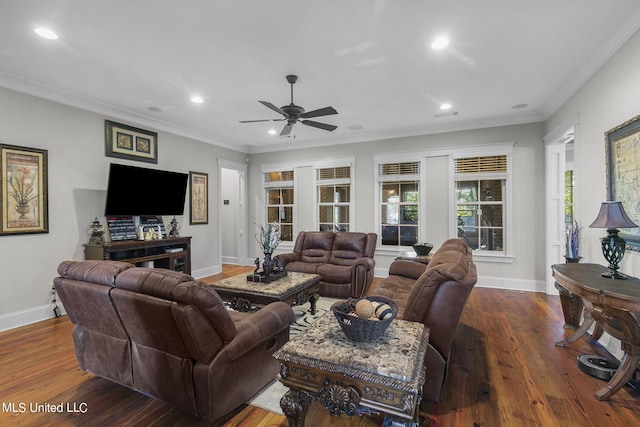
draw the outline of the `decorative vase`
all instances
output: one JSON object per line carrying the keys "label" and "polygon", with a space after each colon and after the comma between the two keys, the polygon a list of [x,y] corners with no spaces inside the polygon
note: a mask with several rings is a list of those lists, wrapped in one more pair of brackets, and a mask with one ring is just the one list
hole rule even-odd
{"label": "decorative vase", "polygon": [[413,245],[414,250],[418,256],[428,256],[428,255],[433,248],[433,245],[430,243],[417,243]]}
{"label": "decorative vase", "polygon": [[566,263],[579,263],[582,257],[573,257],[565,256]]}
{"label": "decorative vase", "polygon": [[21,214],[19,218],[22,219],[26,218],[26,214],[30,211],[30,207],[28,202],[20,202],[16,207],[16,211]]}
{"label": "decorative vase", "polygon": [[263,268],[264,276],[267,278],[271,275],[272,271],[272,258],[271,260],[272,253],[264,253],[264,257]]}

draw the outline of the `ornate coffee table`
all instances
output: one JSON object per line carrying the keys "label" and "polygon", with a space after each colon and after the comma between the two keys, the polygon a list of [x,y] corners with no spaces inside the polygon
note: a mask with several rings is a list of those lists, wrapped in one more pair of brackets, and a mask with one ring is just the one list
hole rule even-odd
{"label": "ornate coffee table", "polygon": [[290,389],[279,402],[290,426],[303,427],[307,410],[314,397],[333,415],[357,415],[386,413],[385,425],[398,425],[419,426],[419,406],[422,396],[422,388],[425,378],[424,360],[430,331],[420,323],[394,320],[383,336],[371,342],[352,342],[341,330],[333,313],[328,312],[310,325],[304,334],[298,334],[274,354],[275,358],[281,361],[280,381]]}
{"label": "ornate coffee table", "polygon": [[263,306],[276,301],[282,301],[292,305],[301,305],[310,302],[311,307],[309,311],[315,315],[316,302],[319,297],[318,292],[319,288],[320,276],[315,274],[288,272],[286,276],[269,283],[252,282],[247,280],[247,274],[240,274],[211,284],[222,299],[229,302],[231,307],[238,311],[252,311],[254,306]]}

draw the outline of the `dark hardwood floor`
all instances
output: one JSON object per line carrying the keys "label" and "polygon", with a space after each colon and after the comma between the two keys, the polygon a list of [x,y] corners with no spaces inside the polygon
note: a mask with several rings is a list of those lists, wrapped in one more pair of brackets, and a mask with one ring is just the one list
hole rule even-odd
{"label": "dark hardwood floor", "polygon": [[[474,288],[457,331],[444,401],[438,404],[426,402],[423,408],[424,425],[439,426],[499,427],[524,426],[631,426],[640,424],[640,393],[627,386],[608,401],[598,401],[592,394],[606,383],[579,372],[575,357],[587,353],[596,353],[598,349],[581,340],[566,348],[555,347],[554,343],[572,332],[566,331],[558,296],[483,288]],[[76,362],[71,337],[72,326],[65,316],[0,333],[0,426],[206,426],[287,426],[286,418],[248,405],[240,408],[226,420],[209,423],[148,397],[81,371]],[[382,417],[331,417],[315,402],[307,417],[307,426],[381,426]],[[248,270],[244,267],[225,266],[223,274],[207,278],[207,282]],[[32,411],[37,404],[52,407],[62,404],[63,412]]]}

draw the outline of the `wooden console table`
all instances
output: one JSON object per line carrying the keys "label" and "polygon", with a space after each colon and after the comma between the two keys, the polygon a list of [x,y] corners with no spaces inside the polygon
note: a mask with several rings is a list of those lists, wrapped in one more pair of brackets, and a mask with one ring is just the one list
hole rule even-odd
{"label": "wooden console table", "polygon": [[[585,334],[595,321],[601,322],[603,328],[608,333],[621,341],[621,347],[624,353],[620,366],[607,385],[596,392],[595,397],[599,400],[606,400],[620,389],[634,374],[640,362],[640,326],[631,313],[640,313],[640,280],[630,277],[626,280],[614,280],[600,276],[609,269],[597,264],[586,264],[569,263],[552,265],[553,275],[558,284],[574,294],[582,297],[585,304],[585,314],[583,322],[573,335],[555,344],[563,347],[575,341]],[[610,326],[615,320],[621,329],[614,328]]]}
{"label": "wooden console table", "polygon": [[191,241],[191,237],[175,237],[166,239],[150,240],[133,240],[108,242],[98,245],[85,244],[85,259],[90,260],[108,260],[128,262],[133,264],[140,265],[149,261],[153,261],[156,268],[165,268],[186,273],[191,275],[191,259],[190,255]]}

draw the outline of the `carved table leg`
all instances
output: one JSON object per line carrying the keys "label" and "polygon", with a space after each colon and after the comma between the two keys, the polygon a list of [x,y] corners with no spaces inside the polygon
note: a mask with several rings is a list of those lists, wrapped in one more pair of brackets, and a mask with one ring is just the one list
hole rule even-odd
{"label": "carved table leg", "polygon": [[311,396],[306,392],[301,390],[291,389],[280,399],[280,405],[288,421],[289,427],[304,427],[306,413],[311,403]]}
{"label": "carved table leg", "polygon": [[556,346],[564,347],[573,342],[577,340],[585,334],[592,325],[594,323],[594,319],[592,315],[593,305],[588,301],[584,300],[583,302],[585,307],[584,314],[584,319],[580,327],[576,330],[574,334],[570,336],[563,340],[556,342]]}
{"label": "carved table leg", "polygon": [[316,304],[319,297],[320,296],[316,293],[313,293],[313,294],[309,296],[310,307],[309,312],[310,314],[314,315],[316,312]]}
{"label": "carved table leg", "polygon": [[624,353],[621,363],[615,374],[608,383],[607,385],[596,392],[595,397],[599,400],[606,400],[626,384],[638,368],[640,361],[640,327],[635,319],[629,312],[615,309],[607,308],[605,313],[603,313],[603,319],[609,323],[613,318],[617,320],[622,330],[623,336],[621,340],[621,347]]}

